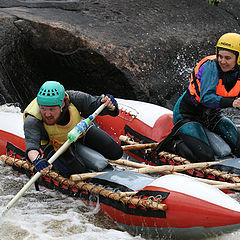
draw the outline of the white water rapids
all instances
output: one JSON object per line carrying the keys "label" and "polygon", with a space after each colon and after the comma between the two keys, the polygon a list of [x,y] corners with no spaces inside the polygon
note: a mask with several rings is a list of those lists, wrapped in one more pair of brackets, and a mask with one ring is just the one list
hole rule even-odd
{"label": "white water rapids", "polygon": [[[38,193],[33,185],[17,203],[13,206],[2,220],[0,231],[0,240],[77,240],[110,240],[114,239],[129,240],[139,240],[144,239],[139,236],[133,237],[125,231],[119,229],[116,223],[100,212],[98,207],[90,206],[86,205],[82,200],[72,198],[55,191],[46,189],[41,187]],[[10,166],[4,166],[1,162],[0,167],[0,210],[1,212],[8,203],[29,180],[26,176],[15,171]],[[0,106],[0,118],[6,128],[18,130],[21,135],[23,130],[18,124],[22,117],[19,109],[14,107]],[[236,240],[240,238],[240,230],[236,232],[219,236],[214,238],[208,238],[208,240]],[[159,235],[157,239],[167,239]],[[233,197],[237,199],[239,197],[236,193]]]}

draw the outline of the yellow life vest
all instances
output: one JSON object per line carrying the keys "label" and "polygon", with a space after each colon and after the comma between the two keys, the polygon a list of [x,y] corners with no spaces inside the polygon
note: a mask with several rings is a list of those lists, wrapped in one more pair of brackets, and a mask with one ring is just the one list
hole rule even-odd
{"label": "yellow life vest", "polygon": [[[72,130],[82,119],[80,113],[75,106],[71,103],[70,104],[68,108],[70,116],[70,121],[65,125],[53,124],[55,125],[48,125],[44,123],[43,122],[44,127],[48,134],[50,142],[49,144],[53,146],[56,152],[67,140],[67,136],[68,132]],[[42,120],[42,118],[40,110],[37,102],[37,98],[35,98],[27,107],[24,112],[23,116],[24,120],[28,114],[32,115],[40,120]]]}
{"label": "yellow life vest", "polygon": [[37,102],[37,98],[35,98],[26,108],[24,111],[23,116],[23,120],[26,120],[24,119],[28,116],[26,115],[31,115],[35,117],[40,120],[42,120],[42,118],[41,114],[40,109]]}

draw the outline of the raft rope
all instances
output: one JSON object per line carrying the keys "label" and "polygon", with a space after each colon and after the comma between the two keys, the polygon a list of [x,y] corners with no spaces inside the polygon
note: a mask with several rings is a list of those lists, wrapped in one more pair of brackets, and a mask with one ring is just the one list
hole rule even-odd
{"label": "raft rope", "polygon": [[[214,178],[216,178],[222,181],[226,180],[231,181],[234,183],[238,183],[240,182],[240,178],[236,175],[223,172],[219,170],[218,170],[205,167],[203,168],[195,168],[195,170],[200,172],[206,177],[210,175],[214,176]],[[175,164],[179,164],[180,163],[184,165],[186,164],[190,164],[191,162],[186,159],[182,157],[180,157],[174,154],[171,154],[167,152],[160,152],[158,155],[160,158],[163,157],[174,162]],[[188,170],[186,172],[190,171],[192,170]]]}
{"label": "raft rope", "polygon": [[[104,187],[85,182],[81,181],[75,182],[63,177],[57,173],[53,171],[49,171],[46,175],[40,177],[43,181],[46,176],[68,187],[75,188],[85,191],[89,193],[100,195],[111,199],[115,201],[118,201],[125,205],[138,207],[145,208],[149,208],[157,210],[166,211],[167,209],[167,205],[162,203],[161,204],[162,198],[160,195],[154,196],[135,196],[136,192],[132,192],[129,197],[123,192],[116,192],[105,189]],[[13,153],[9,155],[1,155],[1,159],[5,164],[18,167],[17,168],[23,169],[33,174],[34,166],[23,159],[17,159]]]}
{"label": "raft rope", "polygon": [[[159,152],[157,156],[154,152],[154,150],[156,147],[154,142],[152,147],[148,144],[144,144],[137,142],[134,140],[134,136],[128,137],[130,136],[120,136],[120,140],[130,145],[146,145],[146,149],[138,149],[136,150],[142,151],[146,154],[148,154],[153,157],[159,159],[163,158],[166,159],[164,162],[170,162],[170,164],[175,165],[181,165],[190,164],[191,162],[185,158],[179,156],[174,154],[163,151]],[[198,177],[203,177],[211,179],[217,179],[222,182],[227,181],[233,183],[240,183],[240,178],[236,175],[228,173],[223,172],[219,170],[204,167],[202,168],[196,168],[192,170],[186,170],[186,172],[190,175]],[[124,148],[126,146],[123,146],[123,150]],[[195,173],[192,172],[195,171]]]}

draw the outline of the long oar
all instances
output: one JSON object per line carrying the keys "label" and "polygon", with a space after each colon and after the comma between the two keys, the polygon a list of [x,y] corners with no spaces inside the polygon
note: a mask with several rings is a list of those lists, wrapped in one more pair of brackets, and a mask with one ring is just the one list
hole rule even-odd
{"label": "long oar", "polygon": [[[76,125],[74,129],[70,131],[68,135],[68,139],[57,151],[48,161],[49,164],[52,164],[66,149],[70,146],[72,142],[76,141],[81,134],[89,127],[89,125],[101,111],[106,107],[103,103],[94,113],[87,118],[81,121]],[[23,195],[30,187],[33,183],[37,181],[38,179],[42,174],[38,171],[16,195],[7,205],[3,211],[2,212],[0,217],[2,218],[9,210]],[[76,132],[76,127],[78,130],[77,134]]]}

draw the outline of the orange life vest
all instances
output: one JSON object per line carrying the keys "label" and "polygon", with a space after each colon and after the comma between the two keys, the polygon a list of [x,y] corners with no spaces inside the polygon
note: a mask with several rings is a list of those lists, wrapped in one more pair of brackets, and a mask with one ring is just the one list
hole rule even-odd
{"label": "orange life vest", "polygon": [[[200,84],[201,84],[199,79],[197,79],[197,75],[200,68],[206,61],[212,61],[216,60],[216,55],[211,55],[202,59],[196,66],[194,70],[191,74],[191,78],[189,86],[189,90],[191,95],[195,96],[195,98],[199,103],[200,101],[200,90],[201,92]],[[236,97],[239,95],[240,91],[240,79],[239,77],[234,87],[228,92],[223,84],[222,79],[219,79],[219,82],[217,86],[216,87],[216,94],[223,97]]]}

